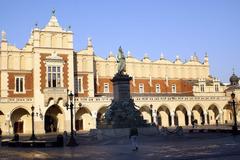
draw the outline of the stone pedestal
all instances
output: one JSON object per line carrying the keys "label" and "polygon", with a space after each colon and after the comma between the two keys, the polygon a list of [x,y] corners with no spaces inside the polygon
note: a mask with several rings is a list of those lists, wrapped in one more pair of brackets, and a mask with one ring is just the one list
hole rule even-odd
{"label": "stone pedestal", "polygon": [[131,99],[130,92],[130,80],[132,80],[132,78],[127,75],[120,74],[116,74],[112,80],[113,84],[113,92],[114,98],[111,104],[105,114],[105,119],[104,124],[101,125],[101,128],[121,128],[138,127],[142,127],[147,126],[146,123],[141,115],[140,111],[138,111],[135,107],[135,105],[133,99]]}

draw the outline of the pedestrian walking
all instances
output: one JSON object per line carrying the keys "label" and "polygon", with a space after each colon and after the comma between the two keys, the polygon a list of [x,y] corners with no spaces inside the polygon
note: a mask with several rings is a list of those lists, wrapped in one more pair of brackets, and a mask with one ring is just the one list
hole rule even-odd
{"label": "pedestrian walking", "polygon": [[129,138],[131,141],[133,149],[131,150],[136,151],[138,150],[137,140],[138,134],[138,129],[135,127],[130,129]]}

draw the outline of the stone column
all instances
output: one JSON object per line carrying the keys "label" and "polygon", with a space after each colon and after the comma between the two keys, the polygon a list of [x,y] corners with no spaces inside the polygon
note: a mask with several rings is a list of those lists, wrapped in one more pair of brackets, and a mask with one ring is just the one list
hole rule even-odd
{"label": "stone column", "polygon": [[153,124],[154,122],[157,127],[158,125],[157,113],[156,110],[153,110],[152,112],[153,120]]}
{"label": "stone column", "polygon": [[97,111],[93,111],[92,114],[92,129],[96,129],[97,127]]}
{"label": "stone column", "polygon": [[192,113],[190,112],[186,113],[188,114],[188,126],[191,126],[191,119]]}
{"label": "stone column", "polygon": [[207,118],[208,113],[206,112],[204,112],[204,125],[208,125]]}
{"label": "stone column", "polygon": [[219,124],[224,124],[223,119],[223,112],[224,111],[220,110],[219,115]]}
{"label": "stone column", "polygon": [[171,122],[172,122],[171,126],[174,127],[175,125],[174,121],[175,113],[173,112],[171,112]]}

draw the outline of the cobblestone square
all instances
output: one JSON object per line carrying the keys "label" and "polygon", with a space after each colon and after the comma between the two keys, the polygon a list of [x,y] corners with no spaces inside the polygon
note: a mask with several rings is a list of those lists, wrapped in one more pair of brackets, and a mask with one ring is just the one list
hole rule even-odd
{"label": "cobblestone square", "polygon": [[0,159],[77,159],[100,160],[110,159],[119,160],[149,160],[159,159],[164,160],[177,159],[181,160],[190,159],[220,159],[224,160],[229,159],[240,159],[240,136],[232,136],[232,134],[220,133],[192,133],[190,134],[184,134],[183,136],[171,135],[166,136],[160,135],[153,136],[141,135],[138,137],[139,149],[138,151],[132,151],[130,140],[126,136],[117,138],[107,137],[101,140],[98,140],[91,136],[84,134],[77,135],[77,139],[79,146],[73,148],[69,147],[57,148],[17,148],[1,147],[0,152]]}

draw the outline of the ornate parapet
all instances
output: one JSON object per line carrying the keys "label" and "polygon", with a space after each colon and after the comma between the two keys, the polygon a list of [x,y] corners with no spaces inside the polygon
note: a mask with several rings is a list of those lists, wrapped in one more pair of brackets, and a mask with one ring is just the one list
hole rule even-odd
{"label": "ornate parapet", "polygon": [[[137,102],[146,101],[144,102],[151,101],[149,102],[156,101],[191,101],[228,101],[229,99],[229,97],[221,96],[216,97],[212,96],[213,97],[199,96],[171,96],[160,96],[156,97],[144,96],[136,96],[131,98],[135,101],[133,102]],[[76,103],[77,102],[81,102],[85,103],[90,102],[111,102],[113,99],[113,97],[92,97],[82,98],[78,97],[80,98],[75,98]]]}
{"label": "ornate parapet", "polygon": [[25,97],[27,98],[0,98],[0,103],[33,103],[33,98],[29,98]]}

